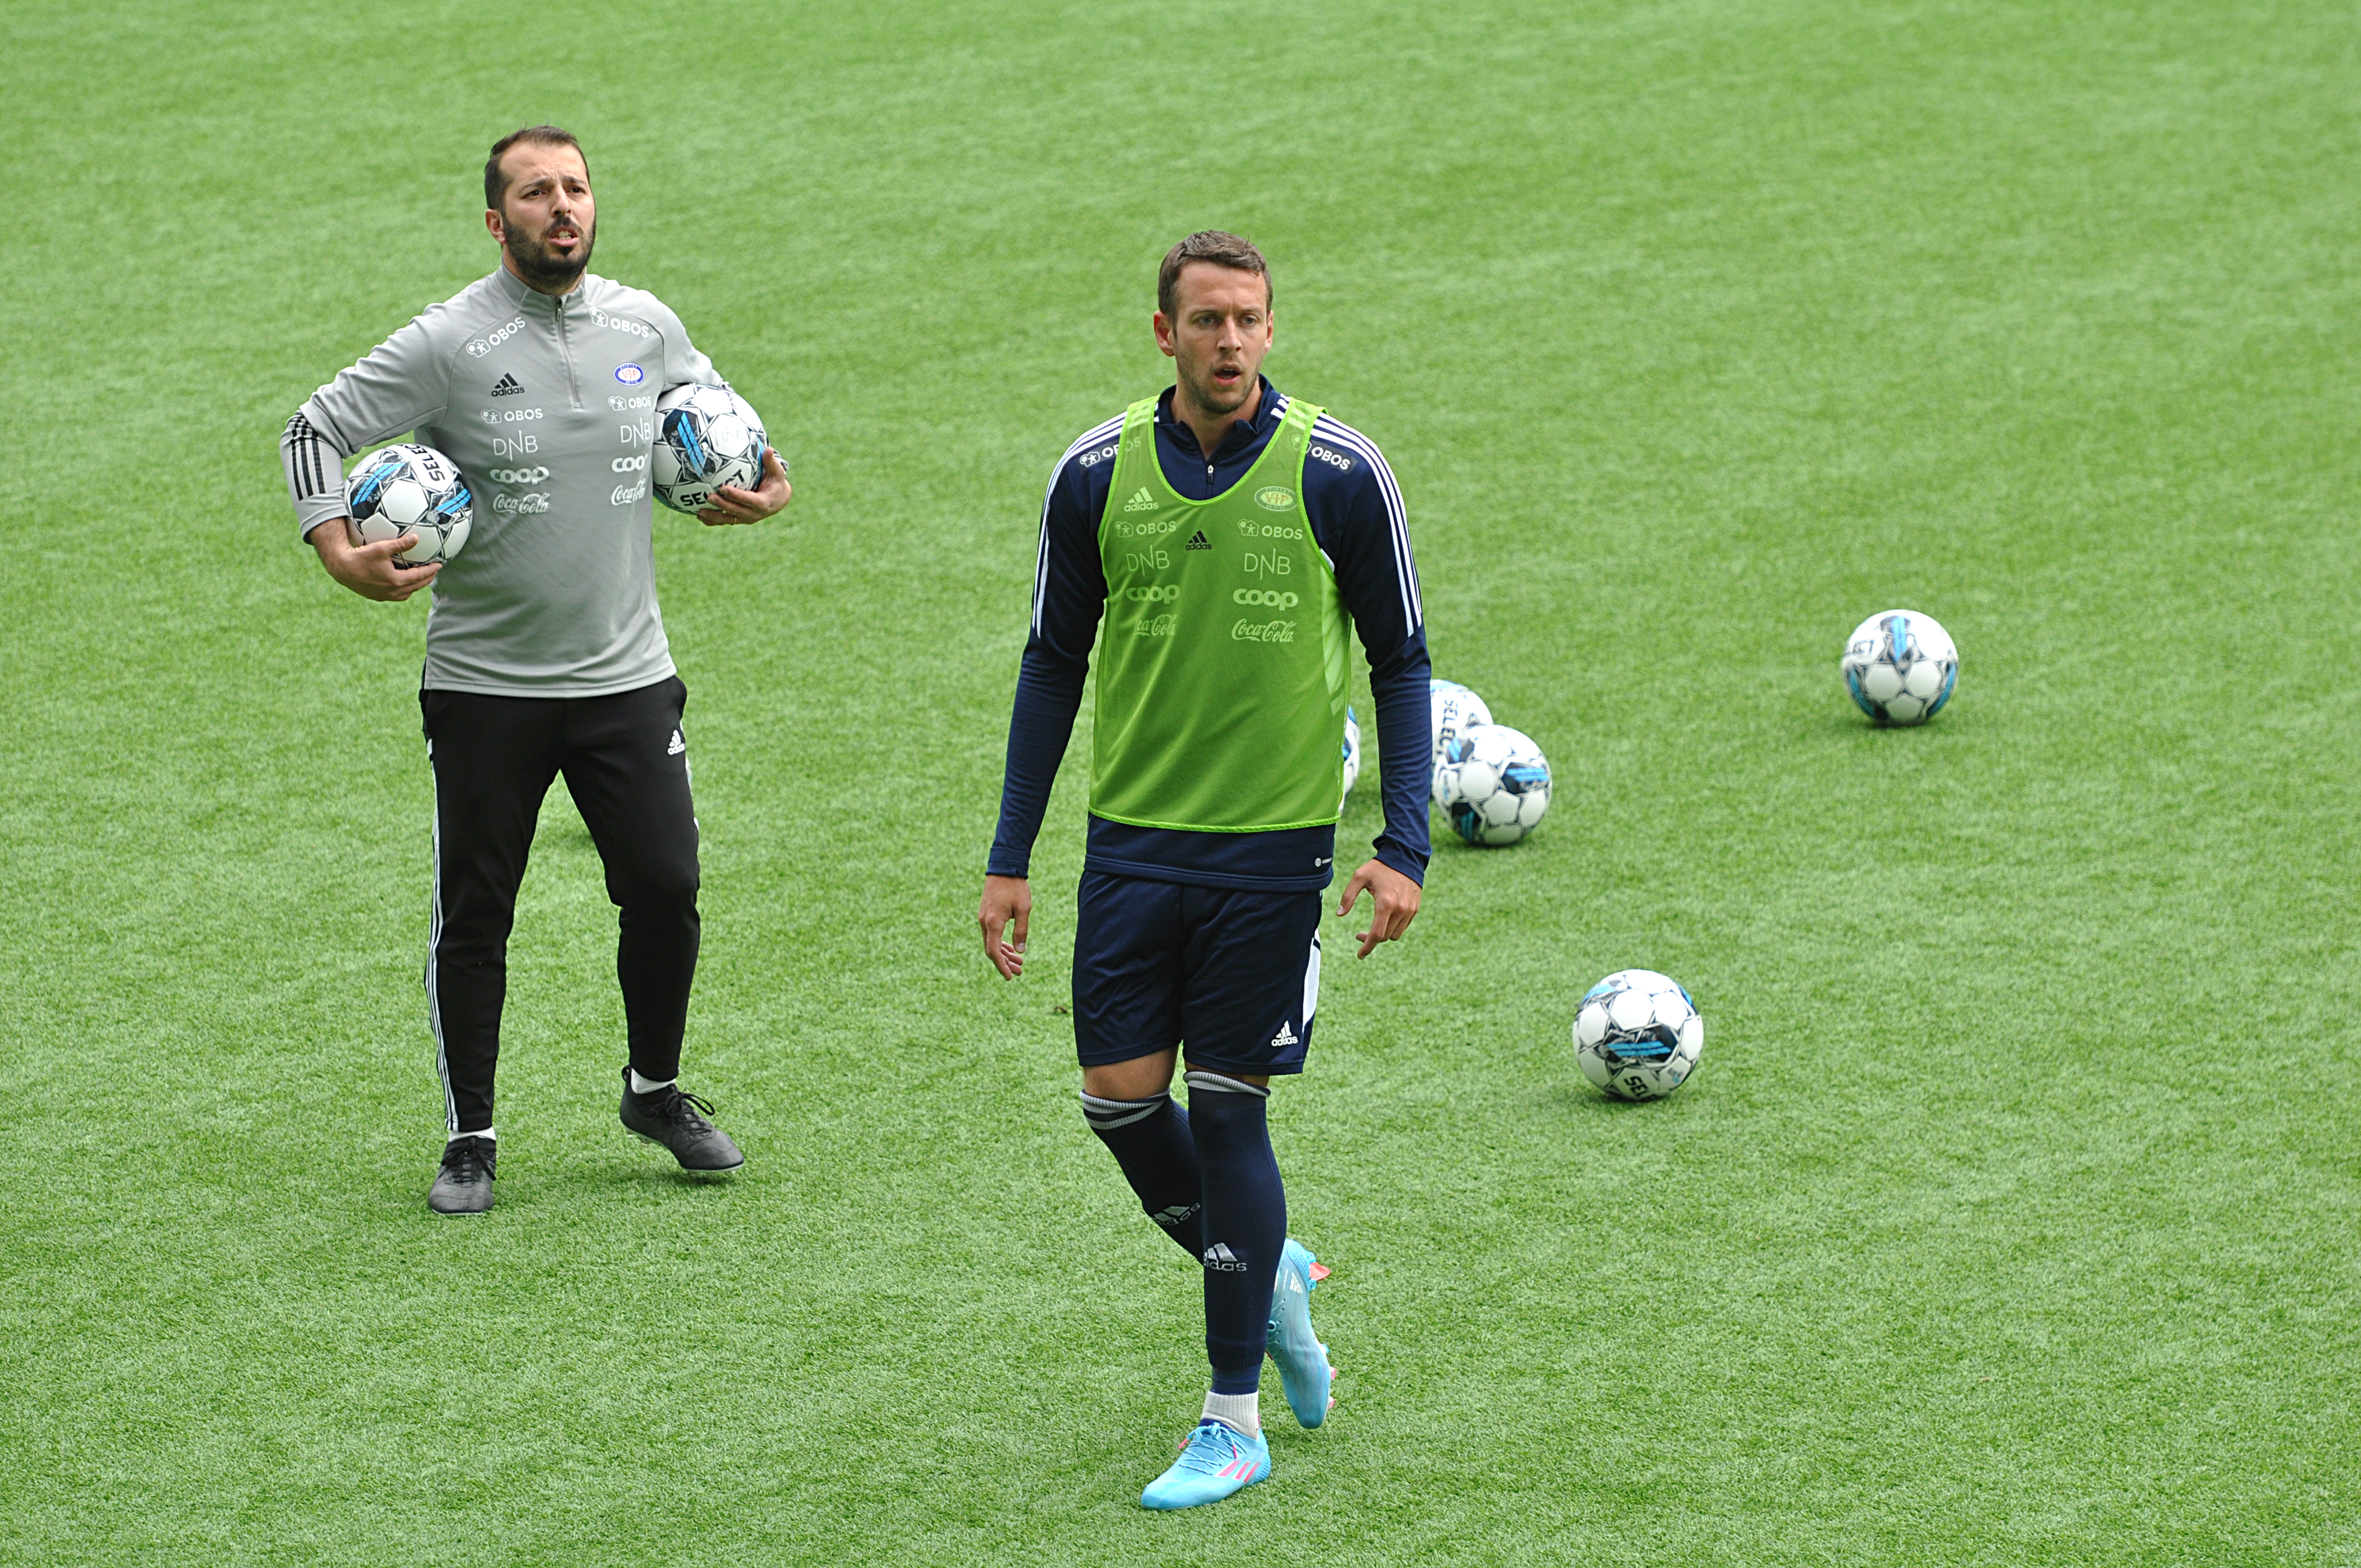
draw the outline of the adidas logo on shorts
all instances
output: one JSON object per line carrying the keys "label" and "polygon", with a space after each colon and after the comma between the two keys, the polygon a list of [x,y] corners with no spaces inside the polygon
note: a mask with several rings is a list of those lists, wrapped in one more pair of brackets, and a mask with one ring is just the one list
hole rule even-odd
{"label": "adidas logo on shorts", "polygon": [[1292,1031],[1290,1024],[1283,1022],[1281,1027],[1270,1043],[1273,1048],[1288,1047],[1299,1043],[1299,1036]]}
{"label": "adidas logo on shorts", "polygon": [[490,395],[496,397],[521,394],[524,389],[512,374],[504,374],[492,389]]}
{"label": "adidas logo on shorts", "polygon": [[1210,550],[1212,547],[1203,532],[1201,530],[1194,532],[1184,547],[1187,550]]}
{"label": "adidas logo on shorts", "polygon": [[678,755],[684,753],[686,750],[685,740],[680,730],[676,727],[673,731],[666,751],[666,755]]}
{"label": "adidas logo on shorts", "polygon": [[1123,510],[1126,512],[1134,512],[1156,510],[1156,503],[1148,488],[1143,486],[1131,499],[1126,502]]}

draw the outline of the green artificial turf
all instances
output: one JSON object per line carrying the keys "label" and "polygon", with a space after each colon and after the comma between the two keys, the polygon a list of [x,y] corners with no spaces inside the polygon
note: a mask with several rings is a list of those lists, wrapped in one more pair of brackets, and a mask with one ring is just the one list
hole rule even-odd
{"label": "green artificial turf", "polygon": [[[2333,5],[1683,3],[919,6],[11,4],[0,11],[0,1563],[2361,1563],[2356,1003],[2356,248],[2361,22]],[[1472,684],[1554,762],[1551,818],[1513,850],[1440,846],[1410,940],[1329,970],[1309,1074],[1273,1098],[1293,1226],[1336,1270],[1314,1301],[1345,1381],[1329,1429],[1298,1432],[1272,1391],[1273,1479],[1218,1508],[1166,1518],[1136,1508],[1202,1391],[1196,1274],[1147,1223],[1077,1113],[1065,998],[1085,753],[1071,757],[1038,850],[1032,970],[1013,987],[990,974],[972,927],[1049,467],[1075,433],[1164,382],[1147,323],[1161,250],[1209,224],[1252,235],[1277,268],[1276,378],[1378,441],[1406,492],[1438,673]],[[472,193],[486,144],[544,116],[585,136],[602,203],[598,270],[657,291],[769,419],[799,487],[788,517],[752,532],[658,520],[657,554],[704,824],[706,942],[686,1060],[751,1160],[730,1184],[690,1186],[614,1124],[620,1019],[597,859],[561,791],[548,806],[512,948],[497,1211],[454,1223],[423,1210],[441,1117],[421,998],[430,794],[413,698],[425,608],[364,605],[296,545],[274,442],[313,385],[493,262]],[[1685,981],[1709,1021],[1703,1068],[1672,1102],[1610,1105],[1580,1081],[1566,1035],[1581,991],[1634,964]],[[1846,630],[1896,603],[1940,617],[1965,653],[1958,699],[1924,730],[1876,732],[1849,709],[1834,671]],[[1373,768],[1345,816],[1345,863],[1378,828]]]}

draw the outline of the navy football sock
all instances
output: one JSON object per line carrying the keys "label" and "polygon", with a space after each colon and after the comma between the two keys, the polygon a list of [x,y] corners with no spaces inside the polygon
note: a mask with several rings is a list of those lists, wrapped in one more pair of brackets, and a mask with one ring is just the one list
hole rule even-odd
{"label": "navy football sock", "polygon": [[1286,1236],[1286,1205],[1281,1179],[1268,1135],[1266,1107],[1268,1090],[1219,1074],[1192,1069],[1184,1076],[1191,1092],[1190,1123],[1202,1175],[1206,1339],[1214,1394],[1244,1394],[1258,1388],[1274,1283]]}
{"label": "navy football sock", "polygon": [[1109,1100],[1083,1093],[1082,1097],[1086,1122],[1112,1152],[1147,1213],[1195,1260],[1203,1251],[1199,1162],[1187,1113],[1166,1093],[1143,1102]]}

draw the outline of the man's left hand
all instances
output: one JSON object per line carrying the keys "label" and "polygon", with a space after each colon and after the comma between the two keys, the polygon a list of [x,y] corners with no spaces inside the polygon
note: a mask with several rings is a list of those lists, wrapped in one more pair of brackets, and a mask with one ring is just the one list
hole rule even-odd
{"label": "man's left hand", "polygon": [[1420,906],[1422,889],[1416,881],[1373,858],[1358,868],[1345,886],[1337,913],[1340,916],[1352,911],[1365,887],[1373,894],[1374,902],[1370,929],[1356,934],[1360,947],[1356,958],[1365,958],[1381,942],[1397,940],[1407,931]]}
{"label": "man's left hand", "polygon": [[765,446],[761,486],[752,490],[736,487],[719,487],[713,493],[711,504],[696,514],[707,526],[761,522],[783,510],[792,498],[792,489],[775,448]]}

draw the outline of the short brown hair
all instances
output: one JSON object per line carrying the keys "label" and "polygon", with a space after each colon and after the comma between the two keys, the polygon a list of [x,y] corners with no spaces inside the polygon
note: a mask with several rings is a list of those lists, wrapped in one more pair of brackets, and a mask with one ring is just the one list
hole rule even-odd
{"label": "short brown hair", "polygon": [[509,181],[503,176],[500,170],[501,159],[506,152],[520,143],[572,147],[583,159],[586,176],[588,172],[587,157],[575,135],[551,124],[520,129],[501,138],[492,146],[484,171],[486,208],[496,211],[500,210]]}
{"label": "short brown hair", "polygon": [[1273,293],[1265,258],[1253,244],[1237,235],[1223,231],[1201,231],[1184,238],[1170,249],[1160,267],[1158,287],[1159,310],[1169,319],[1174,317],[1177,301],[1177,281],[1184,267],[1191,262],[1206,262],[1257,275],[1265,280],[1267,311]]}

